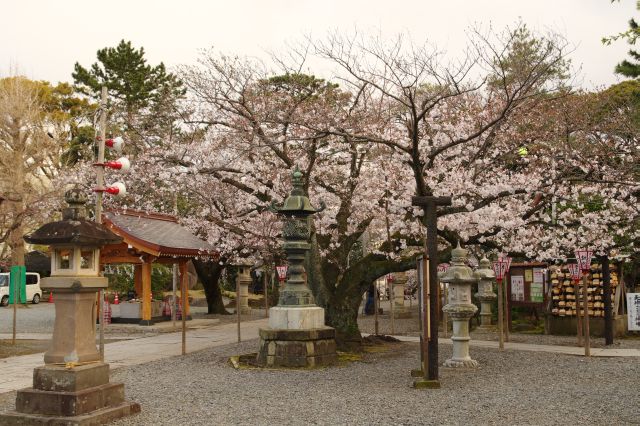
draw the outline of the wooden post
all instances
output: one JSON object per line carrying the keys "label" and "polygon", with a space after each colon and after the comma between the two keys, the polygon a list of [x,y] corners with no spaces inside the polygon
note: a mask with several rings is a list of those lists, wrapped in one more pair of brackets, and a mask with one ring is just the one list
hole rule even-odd
{"label": "wooden post", "polygon": [[[444,337],[446,338],[448,334],[448,319],[447,314],[446,312],[442,312],[443,327]],[[448,301],[448,289],[447,284],[443,284],[443,291],[442,291],[444,299],[443,303],[446,305]]]}
{"label": "wooden post", "polygon": [[582,316],[580,313],[580,307],[581,303],[579,295],[579,279],[574,281],[574,288],[576,308],[577,335],[577,342],[578,346],[583,346],[583,335],[582,337],[583,325]]}
{"label": "wooden post", "polygon": [[601,257],[603,286],[604,308],[604,329],[605,345],[612,345],[614,341],[613,328],[613,320],[611,300],[611,289],[610,274],[609,259],[607,255]]}
{"label": "wooden post", "polygon": [[379,333],[378,311],[379,307],[379,297],[378,290],[377,281],[374,281],[374,330],[376,337]]}
{"label": "wooden post", "polygon": [[395,297],[394,290],[393,281],[388,281],[389,287],[390,312],[391,320],[391,334],[394,335],[395,333],[395,324],[394,311]]}
{"label": "wooden post", "polygon": [[503,305],[504,301],[503,294],[503,284],[502,286],[503,279],[497,279],[498,299],[498,323],[499,345],[499,349],[504,351],[504,334],[503,329],[504,325],[503,318],[503,313],[504,309]]}
{"label": "wooden post", "polygon": [[430,262],[429,258],[426,254],[423,258],[423,269],[422,274],[423,278],[422,301],[423,302],[422,309],[423,314],[422,319],[422,364],[423,377],[425,380],[429,380],[429,365],[431,361],[429,356],[431,336],[430,317],[431,314],[430,309],[430,273]]}
{"label": "wooden post", "polygon": [[105,351],[104,344],[104,308],[105,304],[104,299],[105,295],[104,293],[104,289],[100,289],[98,293],[99,301],[99,316],[98,320],[99,324],[99,348],[100,360],[104,363],[104,349]]}
{"label": "wooden post", "polygon": [[[241,341],[241,324],[240,301],[240,270],[239,268],[236,277],[236,305],[237,327],[237,339],[239,344]],[[243,266],[238,267],[243,269]]]}
{"label": "wooden post", "polygon": [[268,287],[270,280],[271,282],[272,275],[268,273],[268,277],[267,274],[269,270],[265,269],[264,275],[263,278],[264,288],[265,310],[265,317],[269,319],[269,313],[268,292]]}
{"label": "wooden post", "polygon": [[179,278],[179,271],[178,264],[173,264],[172,294],[173,298],[172,299],[171,316],[174,330],[176,328],[176,324],[177,302],[177,290]]}
{"label": "wooden post", "polygon": [[[18,285],[14,285],[13,288],[14,292],[13,297],[13,314],[12,312],[13,317],[12,338],[12,345],[16,346],[16,327],[17,313],[17,309],[19,293]],[[10,274],[9,278],[10,282],[13,277],[12,278]],[[11,285],[11,283],[8,284]]]}
{"label": "wooden post", "polygon": [[428,276],[429,288],[429,332],[430,338],[428,342],[429,369],[428,380],[439,381],[438,346],[438,331],[439,327],[438,316],[438,284],[437,269],[438,261],[437,238],[437,206],[448,206],[452,204],[451,197],[439,197],[430,195],[412,197],[412,205],[422,206],[424,212],[423,223],[426,227],[427,233],[427,252],[429,260],[429,271]]}
{"label": "wooden post", "polygon": [[505,322],[503,327],[504,333],[504,341],[509,343],[509,326],[510,324],[509,319],[510,315],[509,296],[509,289],[508,280],[503,279],[503,283],[504,287],[503,291],[504,299],[503,318]]}
{"label": "wooden post", "polygon": [[584,314],[584,342],[585,356],[588,357],[590,356],[590,335],[589,324],[588,301],[588,294],[587,290],[588,288],[587,279],[587,275],[588,271],[583,271],[583,292]]}
{"label": "wooden post", "polygon": [[[98,163],[104,163],[105,157],[106,124],[107,114],[107,98],[108,94],[106,85],[101,87],[101,99],[100,106],[101,110],[100,119],[100,139],[98,142]],[[98,293],[99,301],[99,315],[98,319],[99,333],[99,351],[101,361],[104,361],[104,326],[103,319],[104,307],[104,291],[100,289]],[[96,194],[95,221],[100,224],[102,223],[102,201],[103,193],[99,191]],[[97,177],[96,182],[98,188],[104,188],[104,168],[99,166],[96,171]]]}
{"label": "wooden post", "polygon": [[142,265],[140,264],[135,264],[134,267],[134,290],[136,294],[136,298],[140,298],[142,294],[143,290],[142,277]]}
{"label": "wooden post", "polygon": [[141,265],[142,285],[142,313],[141,324],[146,325],[151,325],[151,272],[152,266],[151,262],[145,260]]}
{"label": "wooden post", "polygon": [[181,291],[182,305],[182,315],[181,319],[182,323],[182,355],[186,355],[186,320],[187,316],[186,314],[188,305],[187,300],[188,295],[187,291],[188,283],[187,266],[186,262],[181,262],[179,265]]}

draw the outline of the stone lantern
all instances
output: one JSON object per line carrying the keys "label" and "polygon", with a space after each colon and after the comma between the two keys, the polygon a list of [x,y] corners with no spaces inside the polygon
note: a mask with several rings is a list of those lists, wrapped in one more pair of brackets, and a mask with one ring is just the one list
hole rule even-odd
{"label": "stone lantern", "polygon": [[278,305],[269,309],[269,328],[260,330],[260,347],[257,359],[260,364],[268,366],[295,367],[310,367],[331,364],[337,360],[335,337],[335,329],[325,326],[324,309],[315,305],[312,293],[307,284],[307,276],[304,265],[305,258],[310,248],[310,216],[324,208],[317,209],[312,206],[304,190],[303,174],[296,168],[292,175],[292,191],[281,205],[272,204],[272,210],[284,217],[282,234],[284,241],[283,247],[289,264],[286,283],[280,292]]}
{"label": "stone lantern", "polygon": [[477,311],[477,307],[472,303],[471,294],[471,287],[477,280],[471,268],[466,265],[467,261],[467,250],[462,249],[459,244],[456,248],[452,250],[452,260],[450,268],[440,277],[440,281],[449,285],[448,304],[443,307],[443,311],[447,313],[452,318],[453,326],[452,340],[453,344],[453,354],[452,358],[445,361],[444,366],[449,367],[477,367],[478,363],[469,356],[469,320]]}
{"label": "stone lantern", "polygon": [[98,424],[139,412],[139,404],[124,401],[124,384],[109,382],[109,365],[101,361],[95,342],[96,304],[98,290],[107,287],[108,279],[99,275],[99,256],[102,245],[119,243],[122,239],[100,224],[86,219],[85,214],[86,198],[79,189],[73,189],[64,194],[69,207],[63,209],[63,220],[46,224],[24,239],[29,243],[51,246],[51,277],[42,279],[42,288],[56,292],[54,329],[50,348],[44,355],[45,366],[34,368],[33,388],[18,391],[16,399],[16,411],[3,414],[0,418],[1,424],[78,424],[82,422]]}
{"label": "stone lantern", "polygon": [[237,307],[241,315],[246,315],[251,313],[251,309],[248,304],[249,296],[249,286],[252,281],[250,273],[251,265],[238,265],[237,267],[238,273],[236,278],[238,286]]}
{"label": "stone lantern", "polygon": [[491,320],[492,316],[491,307],[492,302],[498,297],[493,291],[493,285],[495,278],[495,274],[491,266],[491,262],[485,257],[480,261],[478,270],[476,270],[475,275],[478,280],[478,293],[475,294],[481,304],[480,317],[480,328],[486,329],[491,327]]}

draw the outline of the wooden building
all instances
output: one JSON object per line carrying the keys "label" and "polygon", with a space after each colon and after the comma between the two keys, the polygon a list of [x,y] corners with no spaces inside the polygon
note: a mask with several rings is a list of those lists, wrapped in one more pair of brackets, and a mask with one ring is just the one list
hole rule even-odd
{"label": "wooden building", "polygon": [[145,212],[129,209],[106,211],[103,215],[103,223],[113,232],[123,238],[123,243],[108,245],[101,250],[100,259],[101,264],[134,264],[134,281],[135,291],[142,300],[141,318],[140,325],[153,325],[151,303],[151,272],[153,263],[174,264],[179,264],[180,287],[184,305],[183,312],[185,316],[189,317],[187,263],[193,259],[218,259],[218,252],[211,245],[195,236],[179,224],[176,217],[166,214]]}

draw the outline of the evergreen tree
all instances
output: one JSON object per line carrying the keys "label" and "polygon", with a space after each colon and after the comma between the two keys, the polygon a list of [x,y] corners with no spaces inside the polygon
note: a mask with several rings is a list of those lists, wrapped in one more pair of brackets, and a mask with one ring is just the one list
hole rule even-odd
{"label": "evergreen tree", "polygon": [[126,131],[130,140],[133,144],[134,151],[138,151],[150,143],[172,134],[176,103],[186,92],[180,79],[167,71],[163,62],[153,67],[146,62],[144,48],[135,49],[129,41],[122,40],[116,47],[107,47],[97,51],[97,61],[87,69],[76,62],[72,75],[75,89],[96,101],[100,99],[102,85],[108,88],[111,115],[109,119],[111,124],[119,127],[118,132]]}
{"label": "evergreen tree", "polygon": [[[631,78],[638,78],[640,75],[640,55],[637,51],[632,49],[627,53],[632,57],[633,62],[628,60],[624,60],[616,65],[615,69],[615,73]],[[630,32],[634,33],[638,33],[639,29],[638,25],[634,19],[629,20]],[[629,38],[628,41],[630,43],[635,43],[635,38]]]}

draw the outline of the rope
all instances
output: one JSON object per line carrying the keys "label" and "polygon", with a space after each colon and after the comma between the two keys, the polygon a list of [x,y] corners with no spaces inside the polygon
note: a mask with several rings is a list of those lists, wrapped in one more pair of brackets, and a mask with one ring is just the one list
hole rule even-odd
{"label": "rope", "polygon": [[88,365],[96,363],[101,363],[103,362],[98,360],[99,361],[74,362],[56,363],[51,363],[46,365],[64,366],[66,369],[70,369],[74,368],[78,366]]}

